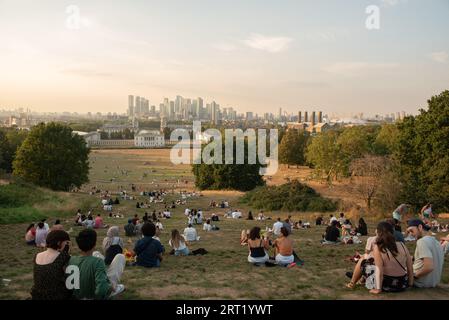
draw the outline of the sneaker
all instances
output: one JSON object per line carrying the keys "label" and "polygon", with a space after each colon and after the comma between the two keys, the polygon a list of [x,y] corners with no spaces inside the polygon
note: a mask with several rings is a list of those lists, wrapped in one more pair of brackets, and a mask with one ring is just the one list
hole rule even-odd
{"label": "sneaker", "polygon": [[353,275],[353,272],[346,272],[346,274],[345,274],[348,278],[352,279]]}
{"label": "sneaker", "polygon": [[117,295],[121,293],[125,290],[125,286],[122,284],[118,284],[114,292],[112,292],[110,296],[112,297]]}

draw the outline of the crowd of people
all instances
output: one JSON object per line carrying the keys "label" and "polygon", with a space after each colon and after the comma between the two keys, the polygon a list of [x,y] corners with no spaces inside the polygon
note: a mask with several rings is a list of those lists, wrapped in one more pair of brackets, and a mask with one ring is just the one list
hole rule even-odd
{"label": "crowd of people", "polygon": [[[104,223],[100,213],[95,215],[90,210],[85,216],[80,210],[76,213],[75,226],[83,227],[75,238],[80,254],[76,256],[70,256],[70,235],[58,219],[50,228],[45,219],[27,227],[25,237],[25,243],[46,249],[35,256],[33,269],[34,281],[31,293],[33,299],[108,299],[123,292],[125,288],[120,279],[126,267],[140,266],[149,268],[160,267],[166,250],[159,237],[165,228],[161,222],[161,218],[170,219],[172,205],[165,205],[164,212],[145,213],[141,219],[136,213],[122,228],[129,241],[122,240],[120,227],[116,225],[109,227]],[[436,226],[431,204],[427,204],[421,211],[420,218],[407,220],[407,234],[416,240],[416,248],[413,259],[404,243],[406,239],[401,229],[402,220],[408,209],[408,205],[401,205],[393,213],[392,218],[379,223],[375,230],[375,236],[367,237],[364,255],[355,257],[356,264],[353,271],[346,274],[351,280],[346,286],[351,289],[362,283],[373,294],[384,292],[400,292],[412,286],[430,288],[437,286],[441,279],[445,253],[449,253],[449,236],[443,237],[438,242],[432,233]],[[294,221],[291,216],[285,219],[277,218],[271,228],[262,229],[257,225],[248,230],[242,230],[240,243],[248,249],[247,261],[256,266],[282,266],[291,268],[305,263],[298,257],[291,233],[295,230],[311,228],[310,222]],[[192,244],[201,240],[195,226],[200,225],[205,233],[221,229],[212,223],[219,220],[219,216],[213,213],[207,218],[201,209],[185,208],[186,226],[182,232],[177,229],[171,229],[168,243],[174,256],[183,256],[208,253],[205,249],[192,250]],[[368,228],[364,219],[360,218],[356,226],[341,212],[337,217],[330,215],[327,222],[322,215],[316,217],[315,226],[326,226],[322,244],[358,243],[360,237],[368,236]],[[96,251],[97,237],[97,229],[107,228],[106,236],[101,243],[101,251]],[[67,279],[79,272],[78,287],[67,287]],[[236,219],[244,218],[241,210],[235,208],[229,217]],[[246,220],[255,220],[253,214],[249,211]],[[126,248],[127,242],[133,244],[132,248]],[[261,211],[258,217],[265,217]]]}

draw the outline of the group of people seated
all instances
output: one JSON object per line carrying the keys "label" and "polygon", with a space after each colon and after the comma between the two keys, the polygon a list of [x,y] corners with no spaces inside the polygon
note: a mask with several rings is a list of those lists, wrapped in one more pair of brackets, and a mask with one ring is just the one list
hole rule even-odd
{"label": "group of people seated", "polygon": [[[247,245],[249,253],[248,254],[248,262],[257,265],[273,265],[277,264],[278,265],[292,267],[296,265],[295,260],[295,256],[293,248],[293,240],[289,236],[290,233],[288,229],[284,227],[280,227],[278,236],[273,242],[271,238],[271,232],[266,232],[264,236],[261,236],[261,229],[258,227],[253,227],[249,232],[244,230],[242,232],[241,239],[241,243]],[[271,248],[274,248],[274,256],[270,258],[269,252]]]}
{"label": "group of people seated", "polygon": [[438,285],[441,280],[444,261],[444,246],[427,232],[431,230],[422,219],[412,219],[407,222],[407,233],[411,234],[417,239],[416,248],[414,255],[414,262],[404,242],[403,238],[398,237],[398,230],[395,229],[395,220],[391,219],[379,223],[376,229],[376,236],[368,238],[365,253],[357,262],[353,272],[348,272],[347,275],[352,280],[346,286],[352,289],[358,284],[363,284],[374,294],[378,294],[382,292],[400,292],[405,290],[410,287],[427,288],[432,288]]}
{"label": "group of people seated", "polygon": [[97,214],[97,215],[94,220],[91,210],[87,214],[87,216],[81,213],[81,210],[79,209],[76,214],[75,222],[75,226],[82,226],[88,228],[92,228],[97,229],[106,228],[109,226],[105,224],[104,225],[103,219],[101,216],[101,214]]}
{"label": "group of people seated", "polygon": [[43,219],[37,223],[38,224],[33,223],[28,226],[26,230],[25,236],[25,240],[26,244],[39,247],[46,247],[46,238],[49,232],[56,230],[62,230],[64,229],[59,219],[57,219],[51,228],[46,221],[46,219]]}
{"label": "group of people seated", "polygon": [[[357,237],[368,235],[368,228],[366,223],[364,219],[362,218],[359,219],[357,227],[353,227],[351,221],[345,217],[344,213],[340,213],[340,217],[338,219],[331,214],[330,216],[329,223],[324,234],[321,243],[324,244],[330,244],[347,243],[345,244],[361,243],[361,240]],[[322,225],[323,223],[322,216],[320,220],[317,219],[317,225]]]}
{"label": "group of people seated", "polygon": [[209,206],[214,208],[218,207],[216,208],[229,208],[230,206],[229,202],[226,200],[222,200],[221,202],[217,202],[214,200],[211,201]]}

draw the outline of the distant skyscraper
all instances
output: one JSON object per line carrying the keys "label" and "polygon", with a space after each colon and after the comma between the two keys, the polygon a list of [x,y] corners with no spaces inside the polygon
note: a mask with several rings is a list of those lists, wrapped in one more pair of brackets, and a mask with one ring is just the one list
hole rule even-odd
{"label": "distant skyscraper", "polygon": [[252,121],[253,119],[253,112],[247,112],[246,115],[246,120],[248,121]]}
{"label": "distant skyscraper", "polygon": [[311,121],[312,125],[315,125],[315,120],[316,122],[315,117],[315,111],[312,112]]}
{"label": "distant skyscraper", "polygon": [[298,113],[298,122],[301,123],[302,121],[302,113],[300,110]]}
{"label": "distant skyscraper", "polygon": [[200,118],[203,116],[203,99],[200,97],[198,97],[197,100],[197,117]]}
{"label": "distant skyscraper", "polygon": [[322,123],[323,121],[323,113],[324,112],[320,111],[318,113],[318,123]]}
{"label": "distant skyscraper", "polygon": [[138,96],[136,98],[136,104],[134,109],[134,113],[135,115],[139,115],[141,111],[141,98],[142,97]]}
{"label": "distant skyscraper", "polygon": [[128,116],[133,116],[134,112],[134,97],[133,95],[129,95],[128,98]]}
{"label": "distant skyscraper", "polygon": [[308,115],[308,111],[305,111],[304,114],[304,122],[309,122]]}

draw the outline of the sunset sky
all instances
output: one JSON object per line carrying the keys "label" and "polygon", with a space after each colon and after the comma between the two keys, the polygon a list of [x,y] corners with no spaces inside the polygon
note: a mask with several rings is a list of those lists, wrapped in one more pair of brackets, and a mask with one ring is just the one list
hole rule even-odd
{"label": "sunset sky", "polygon": [[[449,87],[449,0],[317,0],[311,1],[289,0],[166,0],[162,1],[76,0],[0,0],[0,109],[28,107],[35,111],[126,112],[128,94],[145,96],[157,108],[165,96],[174,99],[176,95],[193,98],[200,96],[207,102],[213,99],[223,107],[235,107],[238,111],[269,112],[277,113],[280,107],[290,112],[318,109],[331,113],[349,114],[355,112],[370,114],[403,111],[413,113],[425,106],[427,99]],[[369,30],[364,26],[368,15],[365,11],[370,4],[380,7],[380,30]],[[71,4],[80,9],[79,29],[73,28],[72,9]]]}

